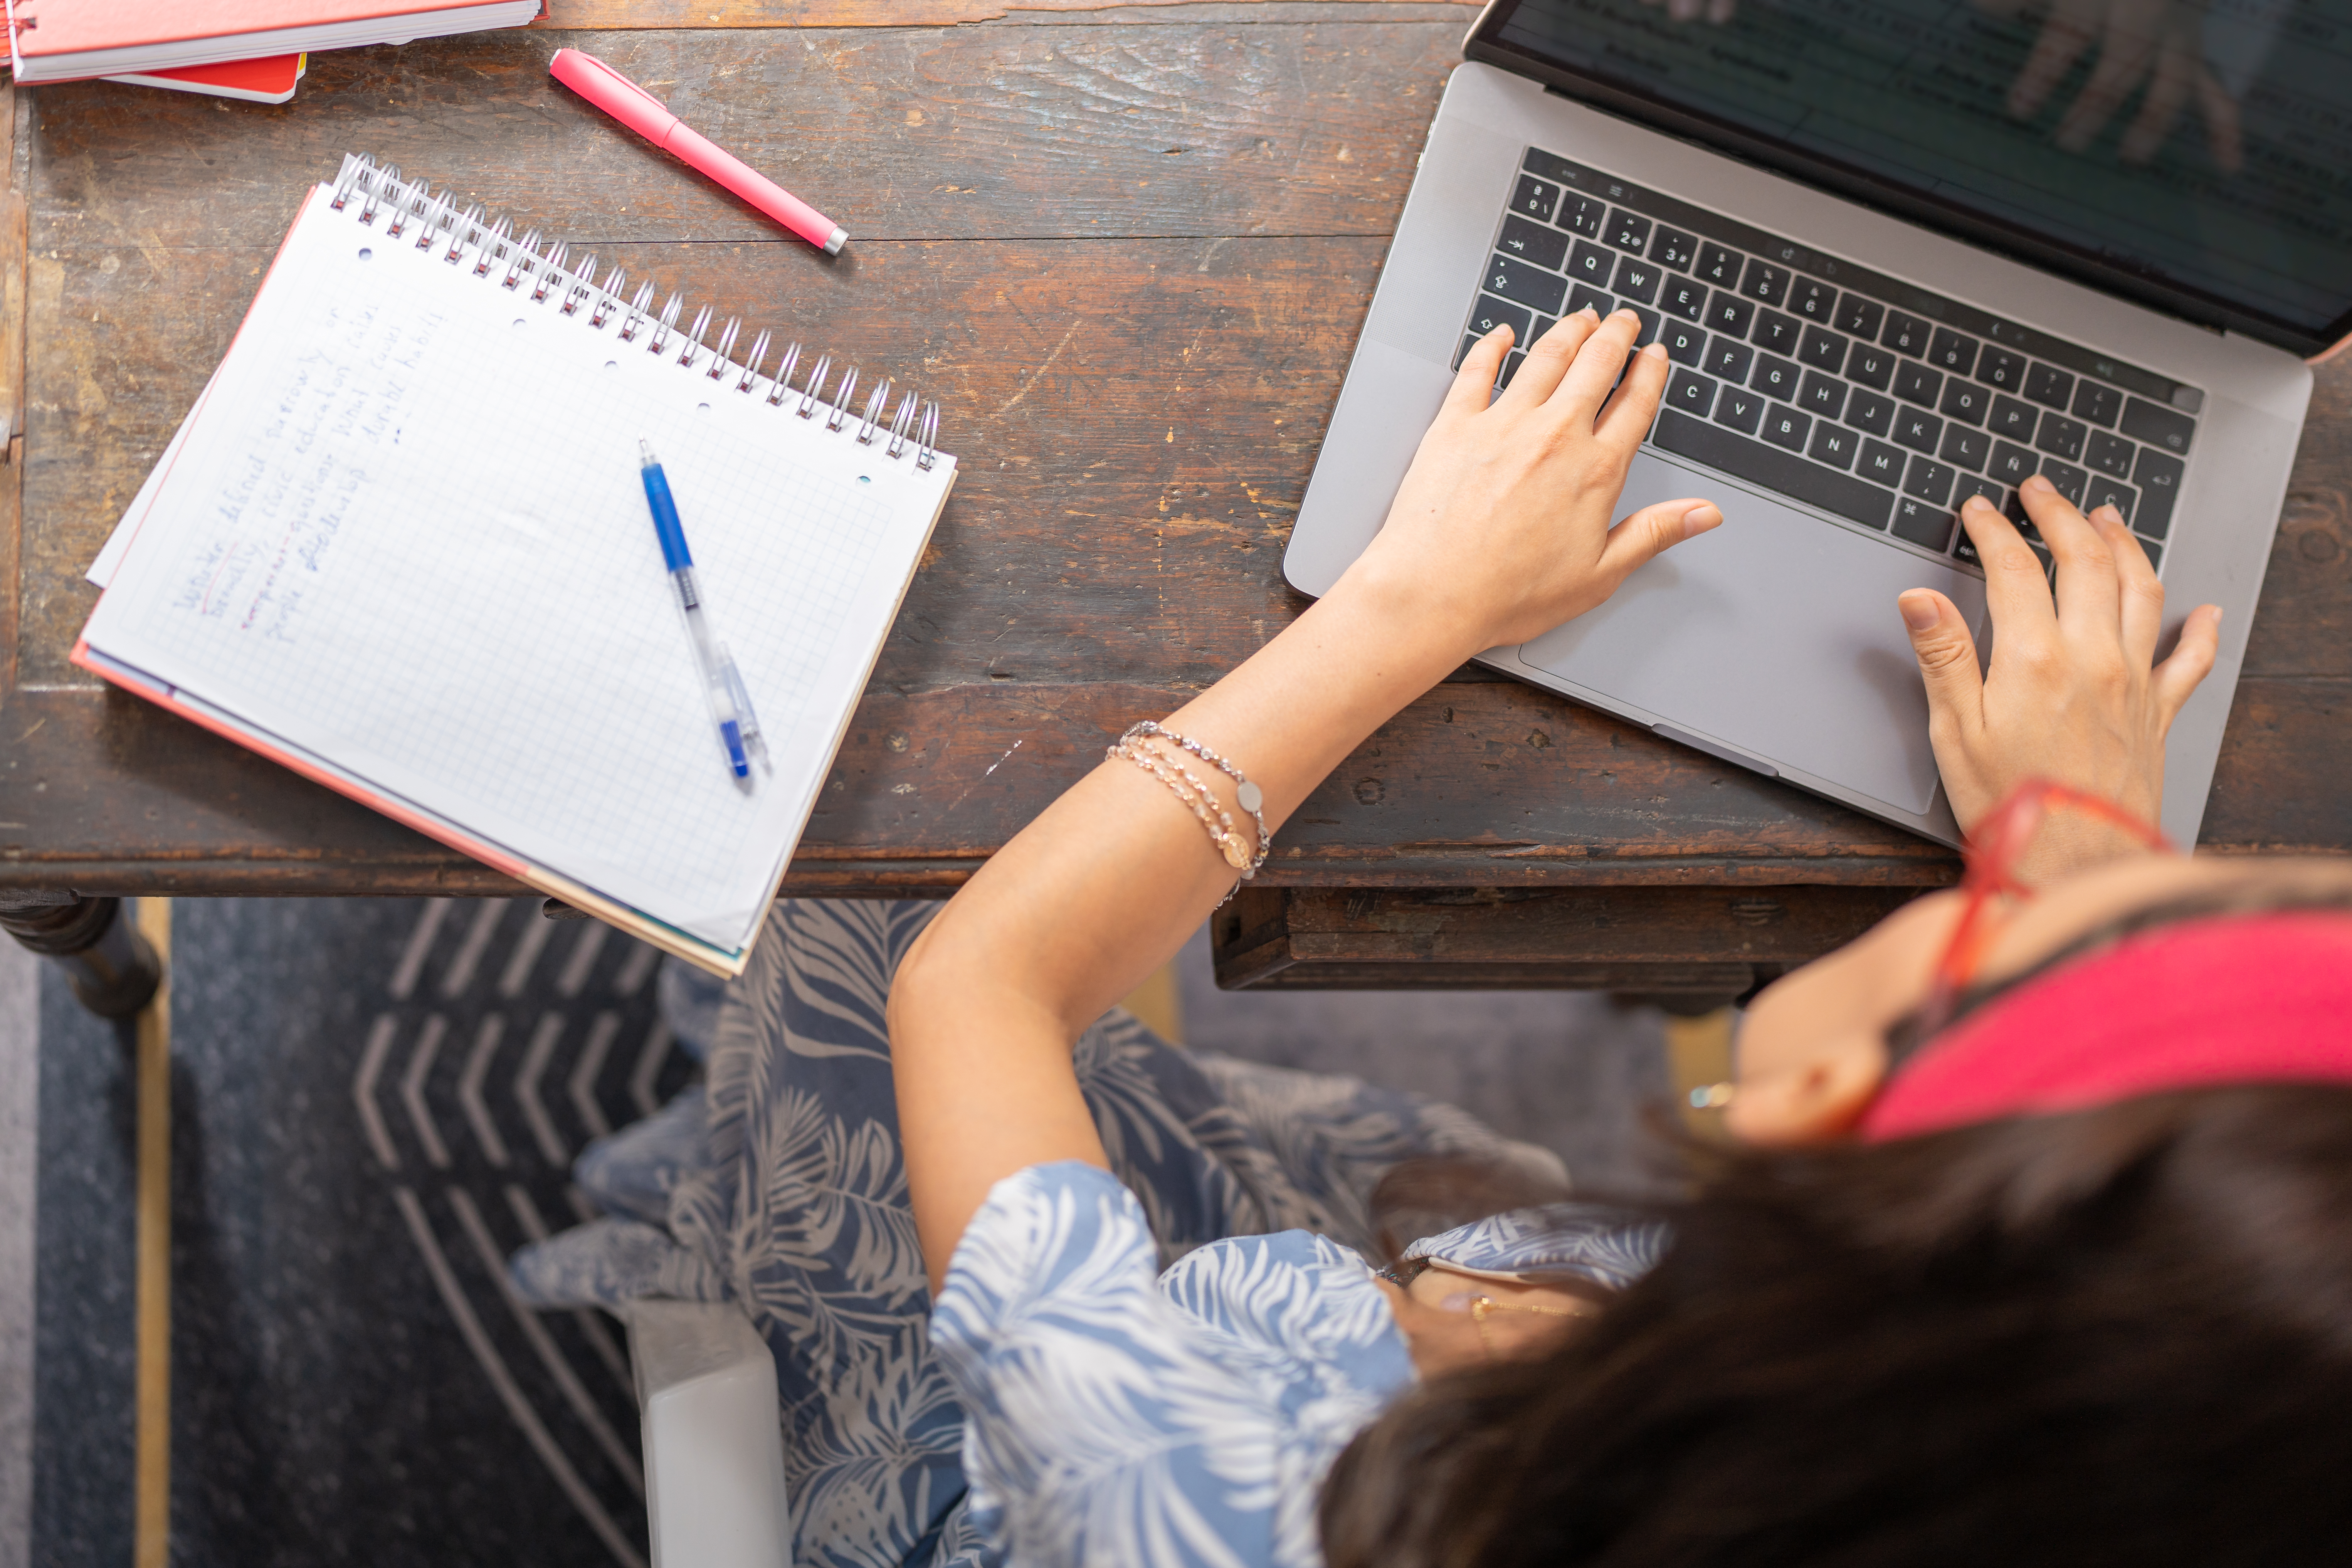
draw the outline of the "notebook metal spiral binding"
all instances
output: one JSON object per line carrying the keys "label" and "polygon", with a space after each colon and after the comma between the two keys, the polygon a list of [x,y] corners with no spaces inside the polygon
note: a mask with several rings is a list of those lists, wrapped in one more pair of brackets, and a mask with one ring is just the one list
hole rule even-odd
{"label": "notebook metal spiral binding", "polygon": [[[686,300],[675,291],[656,314],[648,311],[656,286],[648,279],[625,300],[625,271],[615,263],[599,284],[593,251],[571,262],[569,246],[531,229],[516,240],[511,217],[488,216],[479,203],[459,208],[451,190],[433,191],[428,182],[404,180],[396,166],[380,165],[371,154],[345,154],[330,202],[335,211],[346,211],[357,197],[356,221],[443,260],[540,304],[553,299],[561,314],[577,317],[585,308],[588,325],[600,331],[618,316],[617,340],[635,344],[651,324],[646,350],[660,355],[677,339],[677,363],[693,369],[709,354],[705,375],[748,396],[761,392],[765,404],[808,420],[822,404],[828,433],[844,430],[860,377],[859,366],[848,365],[830,397],[824,389],[835,364],[834,355],[820,353],[801,387],[792,384],[804,352],[797,340],[785,346],[772,378],[761,373],[774,335],[761,329],[741,362],[731,358],[743,321],[731,316],[719,329],[716,343],[705,344],[715,311],[703,306],[683,332],[676,325]],[[935,466],[940,405],[908,391],[890,408],[891,377],[873,385],[852,438],[866,447],[887,433],[884,454],[896,461],[913,446],[915,467],[927,471]]]}

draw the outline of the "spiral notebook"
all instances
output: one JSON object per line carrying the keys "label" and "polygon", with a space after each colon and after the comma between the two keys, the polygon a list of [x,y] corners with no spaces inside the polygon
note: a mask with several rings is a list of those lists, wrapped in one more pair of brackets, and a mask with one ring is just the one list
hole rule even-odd
{"label": "spiral notebook", "polygon": [[[76,663],[718,973],[742,967],[954,479],[955,459],[936,448],[937,405],[860,374],[761,331],[739,355],[741,324],[697,314],[587,258],[359,156],[310,193],[229,351],[91,570],[104,592],[72,655]],[[726,765],[637,478],[640,438],[662,458],[709,603],[763,721],[773,766],[740,789]]]}

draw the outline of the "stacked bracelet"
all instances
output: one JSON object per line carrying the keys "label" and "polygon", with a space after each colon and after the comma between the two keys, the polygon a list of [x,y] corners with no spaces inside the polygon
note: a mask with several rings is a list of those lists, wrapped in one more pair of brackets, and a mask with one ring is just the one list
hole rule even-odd
{"label": "stacked bracelet", "polygon": [[[1159,778],[1192,809],[1225,860],[1244,880],[1254,878],[1267,858],[1270,837],[1262,814],[1263,792],[1235,767],[1213,752],[1147,719],[1132,726],[1107,749],[1107,755],[1125,758]],[[1171,768],[1138,742],[1148,738],[1159,738],[1212,764],[1235,781],[1238,803],[1252,817],[1258,837],[1255,854],[1236,831],[1234,820],[1201,779],[1178,763]]]}

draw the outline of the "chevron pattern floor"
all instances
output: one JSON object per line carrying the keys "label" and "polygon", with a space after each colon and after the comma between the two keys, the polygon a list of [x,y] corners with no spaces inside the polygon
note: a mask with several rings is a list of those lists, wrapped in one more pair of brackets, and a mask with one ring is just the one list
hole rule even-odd
{"label": "chevron pattern floor", "polygon": [[[592,1211],[568,1184],[568,1164],[588,1140],[650,1110],[688,1080],[693,1065],[656,1018],[656,952],[594,922],[549,922],[522,900],[180,901],[175,907],[173,1559],[184,1564],[639,1564],[646,1538],[637,1432],[622,1338],[600,1314],[530,1314],[504,1293],[506,1252]],[[116,1565],[128,1559],[128,1071],[120,1041],[43,985],[33,1562]]]}

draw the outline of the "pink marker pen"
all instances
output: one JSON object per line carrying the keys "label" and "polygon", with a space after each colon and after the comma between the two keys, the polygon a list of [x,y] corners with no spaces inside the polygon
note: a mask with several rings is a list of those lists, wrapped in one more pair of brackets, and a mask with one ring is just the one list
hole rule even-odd
{"label": "pink marker pen", "polygon": [[838,254],[848,240],[847,232],[821,213],[755,171],[685,124],[659,100],[605,63],[575,48],[558,49],[549,65],[551,75],[601,110],[665,151],[670,152],[829,254]]}

